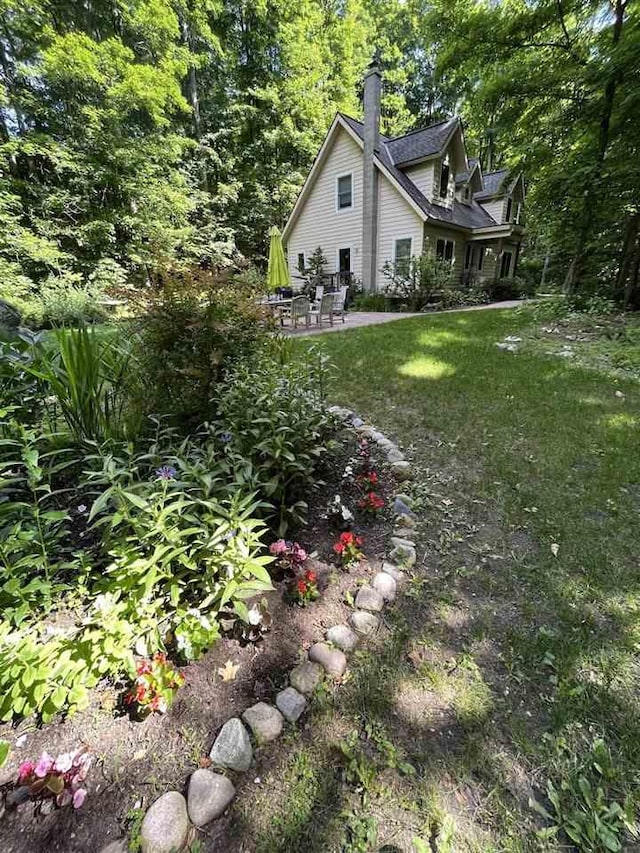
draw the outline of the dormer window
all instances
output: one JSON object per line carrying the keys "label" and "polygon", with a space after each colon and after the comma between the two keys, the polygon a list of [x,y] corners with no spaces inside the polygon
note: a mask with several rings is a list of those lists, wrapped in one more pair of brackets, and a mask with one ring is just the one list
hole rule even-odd
{"label": "dormer window", "polygon": [[507,202],[506,213],[505,221],[510,222],[511,220],[512,208],[512,199],[508,198]]}
{"label": "dormer window", "polygon": [[443,160],[441,165],[440,182],[439,194],[441,198],[446,198],[448,194],[448,189],[450,170],[449,164],[447,160]]}
{"label": "dormer window", "polygon": [[470,198],[470,189],[468,185],[464,187],[463,194],[463,199],[468,202]]}
{"label": "dormer window", "polygon": [[337,178],[336,185],[336,202],[337,210],[339,211],[353,207],[352,178],[352,174],[347,174]]}

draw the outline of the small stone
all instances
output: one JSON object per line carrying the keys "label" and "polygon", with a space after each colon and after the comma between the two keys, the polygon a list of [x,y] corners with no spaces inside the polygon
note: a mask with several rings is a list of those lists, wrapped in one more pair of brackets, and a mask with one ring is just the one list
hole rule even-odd
{"label": "small stone", "polygon": [[284,717],[290,722],[296,722],[307,707],[307,702],[303,695],[292,687],[287,687],[286,689],[278,693],[276,697],[276,705]]}
{"label": "small stone", "polygon": [[415,550],[413,547],[405,546],[395,546],[390,553],[390,559],[403,567],[407,567],[409,568],[415,565],[417,559]]}
{"label": "small stone", "polygon": [[332,406],[328,408],[328,412],[340,418],[345,421],[350,420],[353,416],[353,412],[350,410],[343,407],[337,406]]}
{"label": "small stone", "polygon": [[364,422],[362,418],[356,416],[352,418],[352,425],[356,430],[361,431],[366,427]]}
{"label": "small stone", "polygon": [[319,664],[308,661],[306,661],[293,669],[290,674],[289,679],[291,684],[298,692],[308,696],[312,694],[323,677],[323,669]]}
{"label": "small stone", "polygon": [[325,643],[316,643],[309,649],[309,660],[318,663],[331,675],[335,677],[341,677],[345,672],[347,665],[347,661],[343,652],[337,649],[331,647]]}
{"label": "small stone", "polygon": [[397,495],[394,500],[393,507],[394,514],[398,516],[407,516],[411,518],[415,518],[415,514],[407,504]]}
{"label": "small stone", "polygon": [[391,536],[391,542],[394,547],[407,548],[415,548],[415,541],[404,537]]}
{"label": "small stone", "polygon": [[234,770],[244,772],[249,768],[252,758],[252,748],[248,733],[239,718],[233,718],[226,722],[217,737],[210,754],[213,764]]}
{"label": "small stone", "polygon": [[414,531],[410,528],[401,528],[394,528],[392,532],[392,536],[397,538],[404,539],[408,541],[412,541],[415,545],[415,540],[409,538],[414,536]]}
{"label": "small stone", "polygon": [[380,445],[382,441],[387,441],[386,437],[382,433],[377,430],[373,429],[371,432],[370,437],[376,444]]}
{"label": "small stone", "polygon": [[393,464],[401,462],[406,461],[404,455],[397,447],[394,446],[387,451],[387,459],[388,463]]}
{"label": "small stone", "polygon": [[332,627],[326,633],[326,638],[328,642],[345,652],[353,651],[358,642],[358,637],[348,626],[340,624]]}
{"label": "small stone", "polygon": [[225,776],[206,769],[198,769],[190,777],[187,802],[189,816],[193,824],[200,827],[221,816],[235,796],[235,789],[231,781]]}
{"label": "small stone", "polygon": [[376,441],[380,449],[387,452],[395,447],[394,443],[389,439],[383,436]]}
{"label": "small stone", "polygon": [[373,633],[378,627],[380,619],[371,613],[364,611],[356,611],[351,615],[350,620],[351,624],[356,632],[363,636],[367,636]]}
{"label": "small stone", "polygon": [[128,853],[129,847],[127,839],[119,839],[112,842],[105,847],[101,849],[100,853]]}
{"label": "small stone", "polygon": [[189,831],[189,821],[186,802],[182,794],[176,791],[168,791],[154,802],[147,812],[143,820],[140,832],[140,840],[142,853],[170,853],[181,850],[186,843]]}
{"label": "small stone", "polygon": [[394,496],[402,501],[409,507],[413,509],[414,505],[414,501],[411,497],[404,493],[398,493]]}
{"label": "small stone", "polygon": [[381,571],[391,577],[397,582],[403,578],[402,570],[395,565],[387,561],[383,561],[382,567]]}
{"label": "small stone", "polygon": [[398,527],[408,528],[412,530],[418,525],[414,516],[404,515],[398,515],[395,521],[395,525]]}
{"label": "small stone", "polygon": [[393,602],[396,596],[396,581],[391,576],[384,572],[380,572],[374,577],[373,584],[373,588],[381,594],[385,602]]}
{"label": "small stone", "polygon": [[396,478],[398,480],[402,482],[412,479],[413,475],[412,469],[410,463],[404,459],[396,462],[391,465],[391,472]]}
{"label": "small stone", "polygon": [[250,727],[259,745],[275,740],[281,734],[283,726],[283,718],[281,713],[274,707],[264,702],[258,702],[243,713],[242,718]]}
{"label": "small stone", "polygon": [[374,612],[378,612],[382,610],[384,605],[384,600],[381,593],[369,586],[362,586],[358,592],[355,601],[355,606],[360,609]]}

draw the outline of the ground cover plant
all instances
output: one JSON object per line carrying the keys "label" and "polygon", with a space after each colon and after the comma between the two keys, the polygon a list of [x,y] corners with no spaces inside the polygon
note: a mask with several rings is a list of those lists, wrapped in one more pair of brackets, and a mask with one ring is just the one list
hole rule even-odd
{"label": "ground cover plant", "polygon": [[[638,380],[550,353],[541,327],[549,322],[529,312],[482,312],[416,319],[326,337],[325,346],[339,370],[331,394],[336,403],[353,407],[403,444],[419,473],[409,490],[418,516],[419,560],[386,632],[372,652],[359,652],[348,688],[316,705],[312,735],[302,732],[259,790],[238,801],[231,819],[240,822],[237,838],[251,836],[258,851],[418,849],[469,851],[634,850],[638,816],[638,724],[637,659],[639,591],[637,577],[639,463],[636,451],[640,400]],[[495,345],[510,334],[524,339],[518,352],[503,351]],[[335,754],[348,750],[344,773]],[[416,773],[398,769],[398,761],[411,763]]]}

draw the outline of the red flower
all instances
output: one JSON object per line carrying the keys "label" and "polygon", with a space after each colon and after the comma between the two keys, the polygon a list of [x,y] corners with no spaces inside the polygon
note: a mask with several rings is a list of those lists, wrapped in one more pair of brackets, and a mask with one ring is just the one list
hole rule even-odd
{"label": "red flower", "polygon": [[135,694],[135,699],[138,703],[142,703],[145,699],[147,694],[147,688],[141,684],[137,686]]}
{"label": "red flower", "polygon": [[342,554],[345,548],[346,547],[344,543],[340,542],[334,544],[333,548],[334,552],[338,554]]}
{"label": "red flower", "polygon": [[154,656],[153,660],[155,661],[153,662],[159,663],[163,665],[166,664],[167,660],[166,654],[162,652],[157,652]]}
{"label": "red flower", "polygon": [[137,665],[136,672],[138,676],[151,673],[151,666],[148,661],[142,661]]}
{"label": "red flower", "polygon": [[317,579],[317,576],[315,572],[311,570],[308,570],[305,575],[306,580],[310,583],[315,583]]}
{"label": "red flower", "polygon": [[297,582],[297,588],[300,593],[304,594],[307,590],[307,584],[305,580],[302,579]]}

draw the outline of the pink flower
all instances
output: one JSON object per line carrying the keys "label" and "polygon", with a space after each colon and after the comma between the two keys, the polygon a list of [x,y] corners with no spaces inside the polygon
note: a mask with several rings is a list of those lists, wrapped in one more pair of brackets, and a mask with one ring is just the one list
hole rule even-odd
{"label": "pink flower", "polygon": [[73,795],[73,808],[78,809],[82,806],[85,800],[87,793],[86,789],[82,788],[78,788]]}
{"label": "pink flower", "polygon": [[68,772],[71,768],[73,763],[73,753],[63,753],[58,756],[55,760],[53,767],[55,771],[60,773],[64,773]]}
{"label": "pink flower", "polygon": [[33,769],[37,778],[44,778],[48,775],[52,768],[54,763],[53,757],[44,751]]}
{"label": "pink flower", "polygon": [[273,543],[272,543],[269,549],[271,554],[275,556],[281,555],[287,552],[288,548],[287,542],[283,539],[280,539]]}
{"label": "pink flower", "polygon": [[35,768],[34,762],[30,761],[24,761],[20,766],[18,772],[18,780],[20,783],[24,781],[30,777],[33,773]]}

